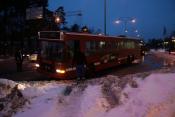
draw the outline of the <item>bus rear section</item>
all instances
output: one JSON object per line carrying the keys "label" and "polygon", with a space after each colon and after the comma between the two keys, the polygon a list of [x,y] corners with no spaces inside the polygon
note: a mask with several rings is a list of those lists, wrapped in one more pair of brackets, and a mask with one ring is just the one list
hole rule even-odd
{"label": "bus rear section", "polygon": [[141,63],[141,49],[139,40],[123,38],[106,37],[105,39],[88,40],[84,42],[85,47],[84,51],[88,61],[88,65],[95,71],[93,72],[99,71],[112,67],[123,64]]}

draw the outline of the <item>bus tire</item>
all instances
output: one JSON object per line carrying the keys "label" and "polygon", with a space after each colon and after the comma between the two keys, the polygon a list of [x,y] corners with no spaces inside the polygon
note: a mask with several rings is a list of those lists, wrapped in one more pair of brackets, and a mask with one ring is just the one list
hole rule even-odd
{"label": "bus tire", "polygon": [[132,59],[130,55],[128,55],[127,60],[127,64],[131,64],[132,63],[131,59]]}
{"label": "bus tire", "polygon": [[135,56],[133,55],[131,56],[132,60],[131,62],[133,62],[135,60]]}

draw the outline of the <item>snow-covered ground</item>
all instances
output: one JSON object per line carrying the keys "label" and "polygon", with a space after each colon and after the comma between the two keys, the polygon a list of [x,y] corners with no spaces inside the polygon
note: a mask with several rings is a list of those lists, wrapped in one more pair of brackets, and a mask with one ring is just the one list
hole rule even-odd
{"label": "snow-covered ground", "polygon": [[0,80],[0,117],[8,116],[19,117],[175,117],[175,74],[171,73],[155,73],[143,78],[128,76],[121,78],[116,77],[118,76],[111,76],[111,75],[101,78],[93,79],[85,81],[79,84],[74,83],[74,81],[62,82],[57,81],[37,82],[15,82],[3,79]]}

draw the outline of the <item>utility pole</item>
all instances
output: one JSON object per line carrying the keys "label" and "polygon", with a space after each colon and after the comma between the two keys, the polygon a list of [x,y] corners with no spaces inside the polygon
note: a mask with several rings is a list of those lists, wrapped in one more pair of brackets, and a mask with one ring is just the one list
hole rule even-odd
{"label": "utility pole", "polygon": [[104,0],[104,35],[106,35],[106,27],[107,29],[106,25],[106,21],[107,9],[107,5],[106,0]]}

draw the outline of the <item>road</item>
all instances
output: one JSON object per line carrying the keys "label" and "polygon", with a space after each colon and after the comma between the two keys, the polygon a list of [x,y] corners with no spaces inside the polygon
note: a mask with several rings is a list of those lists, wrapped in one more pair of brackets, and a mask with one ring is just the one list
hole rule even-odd
{"label": "road", "polygon": [[118,67],[115,68],[117,69],[112,69],[111,73],[113,74],[111,75],[116,75],[120,77],[130,74],[134,74],[138,73],[147,72],[160,69],[165,67],[165,64],[166,60],[162,58],[159,58],[151,54],[149,54],[145,56],[142,59],[142,63],[138,64],[127,65]]}
{"label": "road", "polygon": [[29,61],[25,59],[23,63],[23,68],[22,72],[17,72],[16,69],[16,64],[14,58],[10,57],[12,58],[10,58],[6,60],[3,59],[2,61],[0,58],[0,78],[4,78],[9,79],[16,81],[25,81],[36,80],[40,80],[47,79],[47,78],[37,73],[35,69],[34,68],[34,63],[30,62]]}
{"label": "road", "polygon": [[[34,69],[34,63],[28,62],[30,61],[25,60],[23,64],[23,72],[16,72],[16,65],[14,59],[15,58],[9,58],[11,59],[3,60],[0,59],[0,78],[5,78],[10,79],[16,81],[22,81],[39,80],[48,80],[48,78],[37,73]],[[154,70],[160,69],[164,67],[165,63],[165,60],[162,58],[156,57],[156,56],[152,54],[148,54],[143,58],[143,62],[139,64],[127,65],[117,66],[117,67],[106,70],[99,73],[98,76],[102,76],[110,74],[111,75],[116,75],[120,77],[130,74],[132,74],[144,72],[148,72]]]}

